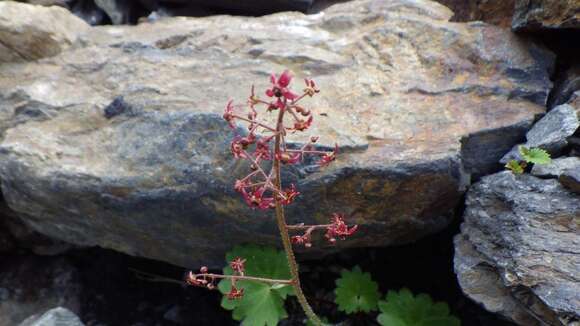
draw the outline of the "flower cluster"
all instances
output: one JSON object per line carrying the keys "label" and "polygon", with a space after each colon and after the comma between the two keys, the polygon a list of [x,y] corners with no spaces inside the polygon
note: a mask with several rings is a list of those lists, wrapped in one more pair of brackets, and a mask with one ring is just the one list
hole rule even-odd
{"label": "flower cluster", "polygon": [[[283,190],[275,186],[273,168],[268,173],[262,163],[275,160],[285,165],[297,164],[303,161],[305,155],[315,155],[320,157],[318,164],[324,167],[335,159],[338,147],[331,151],[317,151],[313,147],[319,137],[311,137],[310,142],[298,149],[289,149],[286,144],[286,137],[288,133],[303,132],[312,126],[313,118],[312,111],[299,105],[299,101],[307,96],[313,96],[320,92],[313,80],[305,79],[306,86],[301,95],[294,93],[290,88],[292,77],[288,71],[284,71],[280,76],[272,75],[270,79],[271,85],[265,92],[266,100],[259,98],[256,94],[253,86],[245,107],[235,106],[232,101],[227,103],[223,117],[234,130],[235,122],[247,124],[248,135],[236,135],[229,146],[234,158],[248,161],[251,172],[235,182],[234,189],[242,195],[246,203],[250,207],[264,210],[274,208],[276,202],[285,205],[292,203],[299,194],[294,184]],[[264,120],[260,119],[262,113],[274,112],[281,109],[292,121],[278,121],[276,125],[270,125]],[[274,139],[278,134],[280,138],[279,149],[274,151]],[[258,110],[259,106],[263,106],[265,110]]]}
{"label": "flower cluster", "polygon": [[331,223],[322,225],[305,225],[301,224],[288,227],[292,230],[305,230],[302,235],[295,235],[291,237],[292,243],[305,246],[307,248],[312,247],[312,232],[317,229],[326,229],[325,238],[332,244],[336,243],[336,238],[343,240],[347,237],[353,235],[359,227],[356,225],[350,227],[345,223],[343,214],[334,213],[331,218]]}
{"label": "flower cluster", "polygon": [[208,273],[208,268],[204,266],[200,268],[200,271],[197,275],[192,272],[188,273],[185,280],[188,285],[202,287],[212,290],[216,288],[215,281],[221,278],[229,278],[231,281],[231,289],[227,296],[229,300],[243,298],[244,289],[235,287],[238,277],[244,277],[245,262],[246,260],[238,257],[230,262],[230,265],[234,273],[232,276],[226,276],[218,274],[212,274]]}

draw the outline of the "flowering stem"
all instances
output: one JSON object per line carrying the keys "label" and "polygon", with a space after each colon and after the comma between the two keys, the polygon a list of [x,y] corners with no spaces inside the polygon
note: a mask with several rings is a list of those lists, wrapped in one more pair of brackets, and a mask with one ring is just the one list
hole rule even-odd
{"label": "flowering stem", "polygon": [[331,226],[332,226],[332,224],[316,225],[310,225],[299,224],[295,225],[288,225],[285,227],[289,230],[294,230],[317,229],[326,229]]}
{"label": "flowering stem", "polygon": [[[284,209],[280,201],[276,200],[275,203],[275,207],[276,219],[282,240],[283,246],[287,256],[288,264],[290,268],[292,279],[292,283],[298,300],[307,317],[316,325],[323,325],[321,320],[314,312],[307,300],[302,290],[300,283],[298,267],[292,246],[284,214]],[[284,130],[283,119],[285,110],[281,109],[279,111],[277,123],[277,131],[275,141],[274,154],[279,155],[280,153],[280,146]],[[280,160],[274,160],[273,168],[275,177],[274,181],[276,188],[281,189],[281,169]]]}
{"label": "flowering stem", "polygon": [[233,275],[214,274],[210,273],[202,273],[198,274],[193,274],[193,277],[197,278],[202,277],[206,277],[210,279],[228,279],[243,280],[275,284],[293,284],[293,280],[272,279],[256,277],[249,276]]}

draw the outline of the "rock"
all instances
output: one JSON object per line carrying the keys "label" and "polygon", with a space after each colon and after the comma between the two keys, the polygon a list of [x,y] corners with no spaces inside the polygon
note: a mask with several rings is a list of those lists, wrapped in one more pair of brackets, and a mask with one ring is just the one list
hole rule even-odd
{"label": "rock", "polygon": [[[550,111],[531,128],[526,135],[527,142],[523,145],[529,148],[535,147],[539,147],[549,152],[553,155],[558,155],[568,145],[567,138],[573,135],[580,125],[578,118],[578,114],[574,107],[567,104],[563,104]],[[518,149],[520,145],[516,145],[505,155],[501,158],[500,163],[504,164],[513,159],[522,160],[521,156]]]}
{"label": "rock", "polygon": [[565,187],[573,192],[580,194],[580,165],[576,164],[574,168],[567,169],[560,175],[559,179],[561,184]]}
{"label": "rock", "polygon": [[104,24],[107,17],[107,15],[102,9],[97,6],[93,0],[80,0],[75,2],[71,9],[72,13],[79,17],[92,26]]}
{"label": "rock", "polygon": [[79,36],[87,30],[87,26],[83,21],[69,13],[66,9],[57,6],[49,7],[44,7],[9,1],[1,1],[0,6],[0,64],[3,62],[36,60],[41,58],[54,56],[70,46],[78,40]]}
{"label": "rock", "polygon": [[558,178],[565,170],[580,166],[580,157],[565,157],[563,158],[553,159],[551,163],[546,165],[541,165],[537,164],[532,167],[531,174],[538,177],[547,178]]}
{"label": "rock", "polygon": [[307,12],[312,4],[313,0],[295,0],[291,1],[285,0],[247,0],[243,1],[233,0],[167,0],[159,2],[174,3],[191,4],[197,6],[207,7],[219,10],[229,14],[250,15],[265,15],[277,12],[286,11],[294,11]]}
{"label": "rock", "polygon": [[570,29],[576,29],[580,28],[580,3],[576,0],[516,0],[512,26],[514,30]]}
{"label": "rock", "polygon": [[[12,256],[9,260],[3,259],[3,263],[0,267],[0,286],[4,293],[5,299],[0,301],[0,325],[18,325],[30,316],[42,314],[48,310],[58,307],[63,307],[77,314],[80,310],[80,298],[82,289],[78,272],[66,259],[34,256]],[[52,313],[44,317],[57,316],[59,315]],[[46,325],[44,324],[31,324],[35,325]]]}
{"label": "rock", "polygon": [[39,316],[31,316],[24,321],[18,326],[84,326],[80,319],[74,313],[67,309],[62,307],[58,307],[49,310],[43,314]]}
{"label": "rock", "polygon": [[[298,79],[314,77],[323,92],[305,103],[316,112],[312,133],[320,135],[320,147],[332,148],[338,142],[342,154],[332,167],[317,170],[311,160],[286,172],[284,182],[295,182],[302,195],[288,210],[289,221],[325,222],[332,212],[342,211],[361,227],[359,235],[339,246],[379,246],[408,243],[448,226],[467,183],[466,171],[478,175],[496,165],[499,158],[496,148],[509,148],[519,141],[535,116],[543,112],[550,87],[549,75],[554,55],[507,30],[481,23],[448,23],[452,12],[435,2],[403,0],[379,1],[370,0],[333,5],[321,14],[284,13],[256,18],[242,17],[170,18],[134,26],[102,26],[91,28],[84,48],[75,48],[49,60],[18,66],[0,65],[0,114],[5,118],[0,154],[0,174],[6,201],[28,226],[48,236],[82,246],[99,246],[184,266],[205,265],[222,268],[224,253],[238,243],[278,244],[277,233],[272,213],[251,211],[231,186],[248,169],[234,161],[228,149],[233,134],[221,117],[228,98],[243,103],[253,82],[259,90],[266,88],[269,74],[291,67]],[[486,137],[473,137],[462,148],[461,139],[484,132]],[[295,135],[297,144],[310,140],[306,135]]]}
{"label": "rock", "polygon": [[117,25],[122,24],[126,24],[130,22],[129,20],[130,2],[121,0],[95,0],[95,4],[105,12],[111,20],[113,24]]}
{"label": "rock", "polygon": [[[576,64],[570,68],[565,71],[560,78],[556,81],[554,89],[548,103],[550,109],[556,106],[570,102],[579,97],[580,97],[580,64]],[[576,107],[580,110],[580,104]],[[578,92],[575,96],[575,92]]]}
{"label": "rock", "polygon": [[510,27],[514,10],[515,0],[435,0],[449,8],[455,13],[451,20],[454,21],[466,22],[471,21],[482,21],[503,27]]}
{"label": "rock", "polygon": [[[459,282],[465,294],[491,311],[499,313],[521,325],[575,325],[580,319],[580,242],[578,236],[578,219],[580,215],[580,201],[577,195],[565,190],[556,179],[540,179],[530,175],[516,176],[507,171],[485,177],[470,188],[467,196],[465,213],[460,235],[455,240],[456,251],[455,268]],[[542,322],[530,322],[534,317]]]}

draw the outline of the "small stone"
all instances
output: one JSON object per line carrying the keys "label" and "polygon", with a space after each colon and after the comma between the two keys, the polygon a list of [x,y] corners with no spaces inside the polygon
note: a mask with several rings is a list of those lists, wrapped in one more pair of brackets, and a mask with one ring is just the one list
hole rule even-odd
{"label": "small stone", "polygon": [[571,191],[580,194],[580,166],[576,166],[575,168],[568,169],[566,170],[560,175],[559,180],[561,184]]}
{"label": "small stone", "polygon": [[69,310],[65,308],[61,307],[57,307],[50,310],[39,316],[32,316],[26,319],[26,320],[19,324],[19,326],[84,326],[79,317]]}

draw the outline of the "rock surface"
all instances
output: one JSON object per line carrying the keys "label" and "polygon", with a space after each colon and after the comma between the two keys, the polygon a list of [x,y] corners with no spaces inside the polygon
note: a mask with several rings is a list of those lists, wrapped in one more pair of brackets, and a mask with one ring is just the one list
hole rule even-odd
{"label": "rock surface", "polygon": [[558,178],[564,171],[580,166],[580,157],[565,157],[563,158],[553,159],[551,163],[546,165],[541,165],[537,164],[532,167],[531,174],[538,177],[547,178]]}
{"label": "rock surface", "polygon": [[79,317],[69,310],[61,307],[57,307],[49,310],[43,314],[39,316],[31,316],[24,321],[18,326],[84,326]]}
{"label": "rock surface", "polygon": [[[248,210],[231,186],[248,168],[238,165],[228,152],[231,132],[220,116],[228,99],[245,100],[253,82],[259,90],[266,88],[269,74],[291,68],[298,77],[314,77],[323,92],[306,103],[316,112],[313,133],[320,135],[321,146],[340,144],[342,156],[329,169],[317,170],[310,161],[286,173],[285,180],[296,182],[302,197],[287,211],[290,221],[325,222],[332,211],[342,211],[361,227],[359,235],[341,246],[374,246],[407,243],[447,226],[466,184],[465,171],[476,174],[496,165],[502,154],[490,149],[509,148],[519,141],[536,114],[542,113],[551,84],[548,77],[554,57],[548,52],[506,30],[481,23],[461,24],[447,22],[453,13],[435,2],[403,0],[379,1],[366,0],[336,5],[317,15],[286,13],[256,18],[240,17],[172,18],[134,26],[105,26],[92,28],[84,45],[42,62],[0,66],[0,134],[0,173],[6,201],[33,229],[58,239],[85,246],[97,245],[185,266],[204,264],[221,266],[223,253],[239,242],[278,243],[272,214]],[[460,140],[475,133],[486,134],[462,145]],[[493,134],[513,133],[511,137],[498,137]],[[296,142],[308,141],[307,136],[298,136]]]}
{"label": "rock surface", "polygon": [[87,31],[88,25],[78,18],[72,15],[65,9],[57,6],[49,7],[44,7],[9,1],[1,1],[0,6],[0,63],[14,61],[28,61],[56,55],[77,41],[80,35]]}
{"label": "rock surface", "polygon": [[559,177],[560,183],[565,187],[571,191],[575,193],[580,194],[580,165],[577,164],[574,168],[566,169]]}
{"label": "rock surface", "polygon": [[515,0],[435,0],[438,2],[448,7],[454,12],[453,21],[467,22],[470,21],[482,21],[503,27],[510,27],[512,22],[512,17],[514,12]]}
{"label": "rock surface", "polygon": [[509,172],[505,171],[484,178],[469,189],[461,232],[456,238],[455,268],[459,282],[465,294],[491,311],[500,313],[522,325],[542,325],[538,320],[550,325],[576,325],[580,320],[580,244],[578,236],[578,222],[580,218],[580,200],[578,196],[562,187],[556,179],[540,179],[530,175],[515,176]]}
{"label": "rock surface", "polygon": [[516,5],[512,25],[513,30],[529,30],[552,29],[580,29],[580,1],[576,0],[516,0]]}
{"label": "rock surface", "polygon": [[[554,108],[550,111],[536,123],[533,126],[526,134],[526,141],[523,145],[529,148],[538,147],[543,149],[554,155],[559,155],[568,144],[567,138],[572,136],[579,127],[580,123],[578,116],[578,112],[575,107],[567,104],[563,104]],[[521,156],[518,149],[520,145],[516,145],[506,154],[502,158],[500,162],[504,164],[513,159],[522,160]]]}
{"label": "rock surface", "polygon": [[80,310],[81,287],[80,276],[75,268],[66,260],[62,258],[58,258],[27,256],[3,256],[2,259],[11,263],[0,265],[0,325],[18,325],[30,316],[42,314],[48,310],[58,307],[64,307],[76,313]]}

